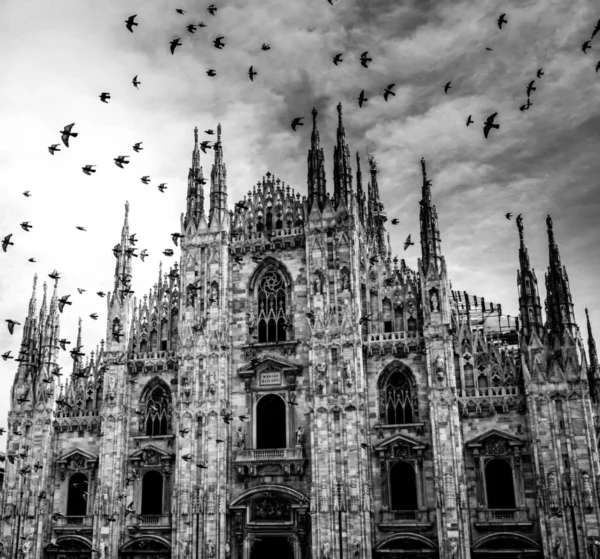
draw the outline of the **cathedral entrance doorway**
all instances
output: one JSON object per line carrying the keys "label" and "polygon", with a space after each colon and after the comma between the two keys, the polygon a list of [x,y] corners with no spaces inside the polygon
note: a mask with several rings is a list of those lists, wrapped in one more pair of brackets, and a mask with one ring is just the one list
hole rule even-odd
{"label": "cathedral entrance doorway", "polygon": [[250,559],[294,559],[293,541],[284,536],[265,536],[261,535],[254,540],[251,553]]}

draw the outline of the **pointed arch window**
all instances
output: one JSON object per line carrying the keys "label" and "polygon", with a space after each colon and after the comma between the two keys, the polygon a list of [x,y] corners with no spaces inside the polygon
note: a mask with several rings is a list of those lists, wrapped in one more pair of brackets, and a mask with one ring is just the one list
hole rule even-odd
{"label": "pointed arch window", "polygon": [[287,302],[286,299],[286,286],[283,278],[280,273],[274,270],[269,270],[261,279],[258,286],[258,339],[259,343],[274,343],[286,341],[286,330],[287,326],[286,315]]}
{"label": "pointed arch window", "polygon": [[177,346],[178,334],[178,312],[173,312],[171,318],[170,346],[170,350],[175,350]]}
{"label": "pointed arch window", "polygon": [[387,424],[393,425],[415,423],[415,408],[413,398],[413,389],[411,381],[403,371],[395,371],[388,379],[385,385],[383,393],[383,404],[381,412],[385,419]]}
{"label": "pointed arch window", "polygon": [[161,386],[156,386],[151,392],[147,400],[146,407],[146,418],[145,422],[146,428],[146,436],[158,436],[168,434],[169,426],[169,397],[165,389]]}
{"label": "pointed arch window", "polygon": [[161,323],[161,336],[160,351],[165,351],[167,350],[168,338],[168,323],[166,319],[164,319]]}
{"label": "pointed arch window", "polygon": [[157,351],[157,332],[156,330],[152,330],[150,336],[150,350],[153,351]]}

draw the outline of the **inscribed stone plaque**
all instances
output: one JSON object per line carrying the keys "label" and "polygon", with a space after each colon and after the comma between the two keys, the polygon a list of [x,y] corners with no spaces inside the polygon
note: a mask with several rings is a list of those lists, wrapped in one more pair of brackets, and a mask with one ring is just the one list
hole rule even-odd
{"label": "inscribed stone plaque", "polygon": [[260,374],[260,385],[281,385],[281,371],[276,372],[264,372]]}

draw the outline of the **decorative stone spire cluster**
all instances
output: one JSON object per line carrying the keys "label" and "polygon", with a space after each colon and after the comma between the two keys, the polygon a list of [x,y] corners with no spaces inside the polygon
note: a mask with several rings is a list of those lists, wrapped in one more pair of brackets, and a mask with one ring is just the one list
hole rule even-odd
{"label": "decorative stone spire cluster", "polygon": [[362,174],[360,164],[360,159],[359,154],[357,151],[356,154],[357,170],[356,177],[357,185],[356,192],[358,212],[358,216],[361,223],[365,224],[366,215],[365,210],[367,203],[365,195],[363,190],[362,183]]}
{"label": "decorative stone spire cluster", "polygon": [[377,178],[379,170],[373,154],[368,157],[371,180],[368,187],[368,195],[369,193],[368,204],[369,212],[367,229],[371,232],[370,236],[374,243],[377,251],[383,257],[387,257],[387,249],[385,239],[385,223],[387,220],[387,215],[380,200]]}
{"label": "decorative stone spire cluster", "polygon": [[343,200],[347,208],[350,204],[350,198],[352,191],[352,173],[350,165],[350,151],[346,141],[344,128],[342,118],[342,106],[340,102],[337,107],[338,115],[337,144],[334,148],[334,202],[337,207]]}
{"label": "decorative stone spire cluster", "polygon": [[423,268],[426,273],[429,268],[430,264],[437,265],[441,255],[441,240],[438,225],[438,220],[436,208],[432,203],[431,188],[431,180],[427,180],[426,165],[426,161],[422,157],[421,162],[423,182],[422,189],[422,198],[420,202],[420,212],[421,244]]}
{"label": "decorative stone spire cluster", "polygon": [[200,163],[200,153],[198,139],[198,127],[194,128],[194,147],[192,155],[192,165],[189,170],[188,177],[187,204],[187,209],[184,220],[184,229],[186,229],[190,221],[193,221],[197,226],[201,216],[204,214],[204,189],[203,185],[205,181]]}
{"label": "decorative stone spire cluster", "polygon": [[221,138],[221,125],[218,123],[217,132],[217,141],[214,145],[215,157],[211,173],[210,207],[209,212],[209,227],[212,223],[213,219],[217,219],[220,224],[224,216],[228,212],[227,205],[226,168],[223,159],[223,152]]}
{"label": "decorative stone spire cluster", "polygon": [[311,146],[308,152],[307,162],[308,164],[308,175],[307,179],[308,193],[308,206],[310,210],[314,201],[322,211],[326,196],[326,181],[324,165],[324,157],[323,148],[320,147],[320,141],[319,134],[316,123],[317,111],[314,107],[312,112],[313,118],[313,128],[311,136]]}
{"label": "decorative stone spire cluster", "polygon": [[117,260],[114,279],[114,289],[113,298],[116,297],[120,298],[123,294],[123,290],[129,289],[132,273],[131,256],[132,248],[130,240],[129,226],[128,221],[129,203],[125,202],[125,215],[120,244],[115,247]]}

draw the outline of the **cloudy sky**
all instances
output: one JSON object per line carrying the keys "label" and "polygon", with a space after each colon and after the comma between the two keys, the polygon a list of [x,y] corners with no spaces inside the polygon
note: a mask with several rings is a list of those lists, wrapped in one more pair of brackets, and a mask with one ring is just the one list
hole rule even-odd
{"label": "cloudy sky", "polygon": [[[83,351],[93,350],[105,334],[106,301],[94,293],[113,289],[114,258],[110,249],[120,240],[125,200],[130,202],[130,226],[150,255],[144,264],[135,259],[133,287],[139,297],[156,282],[161,257],[166,268],[176,260],[161,256],[181,222],[195,125],[202,131],[222,124],[230,208],[269,170],[305,196],[311,109],[317,107],[321,140],[326,153],[328,190],[333,191],[332,164],[338,101],[343,104],[344,122],[351,151],[375,153],[380,169],[380,189],[389,217],[401,220],[390,228],[395,252],[415,268],[418,244],[403,254],[402,242],[409,233],[418,237],[418,201],[420,194],[420,157],[427,159],[452,286],[502,305],[506,314],[517,315],[516,280],[518,237],[514,221],[506,221],[505,212],[523,213],[530,257],[542,286],[548,259],[545,216],[551,213],[563,262],[568,268],[577,321],[584,328],[586,306],[600,338],[600,304],[596,289],[599,266],[600,88],[600,33],[585,55],[580,46],[590,37],[600,10],[591,0],[337,0],[332,7],[326,0],[214,0],[218,10],[214,17],[206,11],[211,0],[106,0],[99,2],[76,0],[7,0],[0,9],[0,126],[1,237],[12,232],[14,245],[1,254],[0,317],[24,321],[34,272],[39,274],[38,307],[41,301],[41,284],[55,267],[62,275],[58,295],[71,294],[74,304],[61,315],[61,336],[75,340],[78,317],[83,317]],[[0,426],[5,423],[15,362],[0,362]],[[0,349],[18,351],[22,329],[10,337],[4,325],[0,331]],[[61,145],[59,130],[73,121],[78,134],[68,149]],[[482,121],[495,111],[501,127],[484,140]],[[530,80],[536,80],[530,111],[520,112]],[[131,163],[121,170],[112,161],[119,155],[131,155]],[[124,21],[136,13],[139,26],[129,34]],[[396,95],[384,103],[383,88],[394,82]],[[374,59],[367,70],[358,61],[363,50]],[[293,133],[290,121],[304,115],[306,124]],[[87,177],[80,169],[85,164],[97,165],[97,174]],[[179,36],[183,44],[171,56],[168,43]],[[207,176],[214,152],[200,157]],[[225,36],[225,48],[217,51],[211,43],[218,36]],[[191,34],[185,26],[202,22],[208,26]],[[508,22],[501,31],[495,21],[505,11]],[[368,100],[361,110],[356,100],[362,88]],[[58,142],[63,150],[52,157],[47,147]],[[331,62],[335,53],[343,53],[344,61],[337,67]],[[247,76],[250,64],[259,73],[252,83]],[[29,220],[34,227],[27,234],[18,225]],[[98,99],[103,91],[112,94],[108,105]],[[133,143],[143,142],[143,152],[133,153]],[[162,195],[156,186],[164,181],[169,189]],[[136,74],[141,84],[137,91],[130,82]],[[150,186],[139,182],[142,175],[151,176]],[[447,95],[442,88],[449,80],[453,85]],[[261,51],[261,43],[270,43],[271,51]],[[217,70],[217,77],[206,76],[209,68]],[[544,77],[536,79],[536,71],[543,66]],[[469,113],[476,124],[464,126]],[[79,296],[77,286],[89,290]]]}

